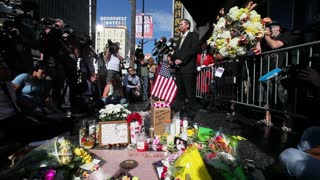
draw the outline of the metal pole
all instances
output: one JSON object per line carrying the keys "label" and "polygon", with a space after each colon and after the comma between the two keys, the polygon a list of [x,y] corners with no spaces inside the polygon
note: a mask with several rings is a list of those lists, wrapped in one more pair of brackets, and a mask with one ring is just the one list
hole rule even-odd
{"label": "metal pole", "polygon": [[130,51],[130,66],[132,67],[134,66],[135,56],[135,42],[136,26],[136,0],[131,0],[128,2],[131,2],[131,34]]}
{"label": "metal pole", "polygon": [[89,0],[89,35],[92,40],[92,2],[93,1]]}
{"label": "metal pole", "polygon": [[143,54],[144,52],[143,53],[144,49],[144,0],[142,0],[142,30],[141,37],[142,35],[141,44],[141,50]]}

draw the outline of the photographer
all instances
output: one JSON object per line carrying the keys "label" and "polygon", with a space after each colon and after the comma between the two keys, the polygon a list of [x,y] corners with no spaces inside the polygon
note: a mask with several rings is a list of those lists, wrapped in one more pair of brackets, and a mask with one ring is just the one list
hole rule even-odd
{"label": "photographer", "polygon": [[[75,89],[77,81],[77,73],[75,55],[71,47],[75,47],[75,44],[72,44],[70,40],[71,32],[66,31],[64,22],[60,19],[43,18],[41,22],[45,25],[45,28],[41,35],[41,41],[42,47],[40,50],[44,55],[44,60],[48,63],[51,68],[51,72],[47,75],[52,79],[51,83],[52,95],[52,99],[59,109],[64,102],[64,94],[65,90],[65,80],[68,88],[69,86],[70,98],[70,102],[72,105],[75,96],[73,93]],[[64,103],[69,103],[68,101]]]}
{"label": "photographer", "polygon": [[112,76],[116,75],[120,77],[121,77],[121,69],[120,67],[121,63],[119,63],[125,59],[119,54],[120,44],[118,43],[114,43],[110,40],[108,40],[108,42],[105,53],[106,66],[107,72],[107,82],[109,82]]}

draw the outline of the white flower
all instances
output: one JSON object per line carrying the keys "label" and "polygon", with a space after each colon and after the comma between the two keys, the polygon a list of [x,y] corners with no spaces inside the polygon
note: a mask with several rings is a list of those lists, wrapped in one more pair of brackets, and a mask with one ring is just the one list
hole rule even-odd
{"label": "white flower", "polygon": [[239,12],[239,8],[236,6],[230,9],[228,14],[226,15],[228,16],[234,21],[238,20],[237,19],[238,14]]}
{"label": "white flower", "polygon": [[125,106],[118,104],[117,105],[109,104],[110,105],[106,105],[103,109],[99,110],[99,118],[103,120],[119,120],[126,119],[126,118],[131,112],[128,110],[127,110]]}
{"label": "white flower", "polygon": [[229,11],[224,17],[220,17],[215,25],[213,30],[212,35],[207,42],[215,51],[215,53],[219,53],[223,57],[235,58],[236,57],[245,55],[247,50],[255,46],[257,42],[257,40],[263,36],[264,28],[263,24],[261,22],[261,18],[259,14],[255,11],[247,8],[239,8],[236,6],[229,10]]}

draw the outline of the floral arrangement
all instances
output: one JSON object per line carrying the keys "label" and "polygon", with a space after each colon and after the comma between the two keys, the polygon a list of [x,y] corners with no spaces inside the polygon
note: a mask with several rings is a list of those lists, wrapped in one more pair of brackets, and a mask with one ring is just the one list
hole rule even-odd
{"label": "floral arrangement", "polygon": [[106,105],[105,108],[101,109],[99,112],[99,117],[101,120],[102,121],[112,121],[123,120],[127,118],[127,117],[131,112],[127,109],[125,105],[118,104],[114,105],[112,104],[108,104],[110,105]]}
{"label": "floral arrangement", "polygon": [[0,173],[0,177],[14,177],[11,179],[25,179],[23,178],[32,179],[40,179],[37,177],[42,177],[46,180],[54,179],[57,177],[62,176],[68,179],[74,176],[78,170],[81,165],[85,164],[89,164],[93,161],[91,155],[82,148],[77,147],[72,144],[69,140],[62,137],[56,137],[33,149],[24,156],[15,166],[8,170]]}
{"label": "floral arrangement", "polygon": [[132,121],[133,122],[137,121],[139,124],[140,125],[142,125],[142,116],[137,112],[136,112],[129,114],[127,117],[127,122],[129,125]]}
{"label": "floral arrangement", "polygon": [[[201,143],[197,144],[200,153],[205,162],[215,168],[218,172],[222,172],[222,175],[226,177],[226,176],[230,176],[232,177],[236,176],[240,176],[239,174],[243,174],[241,167],[238,162],[239,162],[237,156],[237,149],[238,143],[240,140],[244,140],[246,139],[240,136],[229,136],[224,134],[219,131],[217,131],[215,135],[207,140],[205,143]],[[234,175],[235,169],[239,169],[236,171],[239,175]]]}
{"label": "floral arrangement", "polygon": [[253,9],[257,6],[251,2],[244,8],[240,8],[240,9],[236,6],[230,9],[228,13],[224,14],[223,8],[219,13],[223,16],[219,18],[213,29],[212,35],[207,42],[215,51],[214,53],[223,57],[224,58],[234,58],[238,56],[242,56],[246,54],[247,50],[252,48],[255,46],[259,39],[263,37],[265,29],[264,23],[265,22],[261,20],[261,16]]}
{"label": "floral arrangement", "polygon": [[[185,166],[184,162],[188,162],[195,161],[188,164],[198,164],[202,161],[209,165],[208,168],[212,168],[223,176],[227,179],[231,177],[237,178],[241,177],[245,177],[243,170],[238,160],[237,154],[237,150],[238,144],[240,140],[245,140],[245,138],[238,136],[232,136],[224,134],[221,129],[219,131],[215,131],[209,128],[200,127],[199,129],[192,128],[188,128],[187,132],[188,136],[188,145],[185,149],[181,149],[175,148],[175,145],[172,146],[174,150],[169,150],[171,146],[166,144],[167,140],[165,135],[159,136],[155,136],[153,142],[153,146],[154,150],[161,150],[170,152],[169,156],[162,160],[163,167],[161,175],[161,179],[172,179],[176,178],[187,171],[181,168]],[[195,173],[189,175],[193,176],[192,179],[198,175]],[[192,149],[193,146],[199,153]]]}
{"label": "floral arrangement", "polygon": [[208,139],[206,143],[198,145],[198,148],[203,155],[205,160],[209,161],[216,158],[220,158],[222,160],[226,163],[232,165],[236,165],[236,150],[238,143],[239,140],[244,140],[244,138],[240,136],[231,136],[229,137],[223,134],[222,134],[218,131],[216,135],[215,136]]}
{"label": "floral arrangement", "polygon": [[183,151],[178,151],[177,153],[173,153],[169,155],[164,159],[161,161],[163,165],[163,170],[162,168],[161,177],[159,178],[166,180],[171,180],[175,175],[175,174],[178,170],[174,165],[174,164],[178,158],[182,155]]}

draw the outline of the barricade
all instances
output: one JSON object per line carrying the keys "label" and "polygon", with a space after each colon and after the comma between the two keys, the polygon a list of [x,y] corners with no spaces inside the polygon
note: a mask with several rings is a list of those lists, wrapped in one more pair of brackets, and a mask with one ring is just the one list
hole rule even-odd
{"label": "barricade", "polygon": [[[308,103],[307,100],[314,101],[315,95],[310,88],[303,88],[305,83],[297,79],[296,74],[300,69],[314,66],[320,64],[320,41],[312,42],[262,53],[258,56],[240,58],[232,60],[227,60],[215,63],[214,67],[210,67],[204,68],[198,73],[196,97],[206,100],[210,99],[210,106],[215,106],[219,103],[223,102],[232,103],[256,109],[264,110],[268,109],[272,112],[280,113],[287,116],[306,119],[309,113],[303,111],[303,104]],[[282,68],[281,74],[265,82],[260,82],[259,78],[275,68]],[[214,74],[218,67],[224,68],[224,72],[221,78],[215,77]],[[209,86],[209,89],[204,88]]]}

